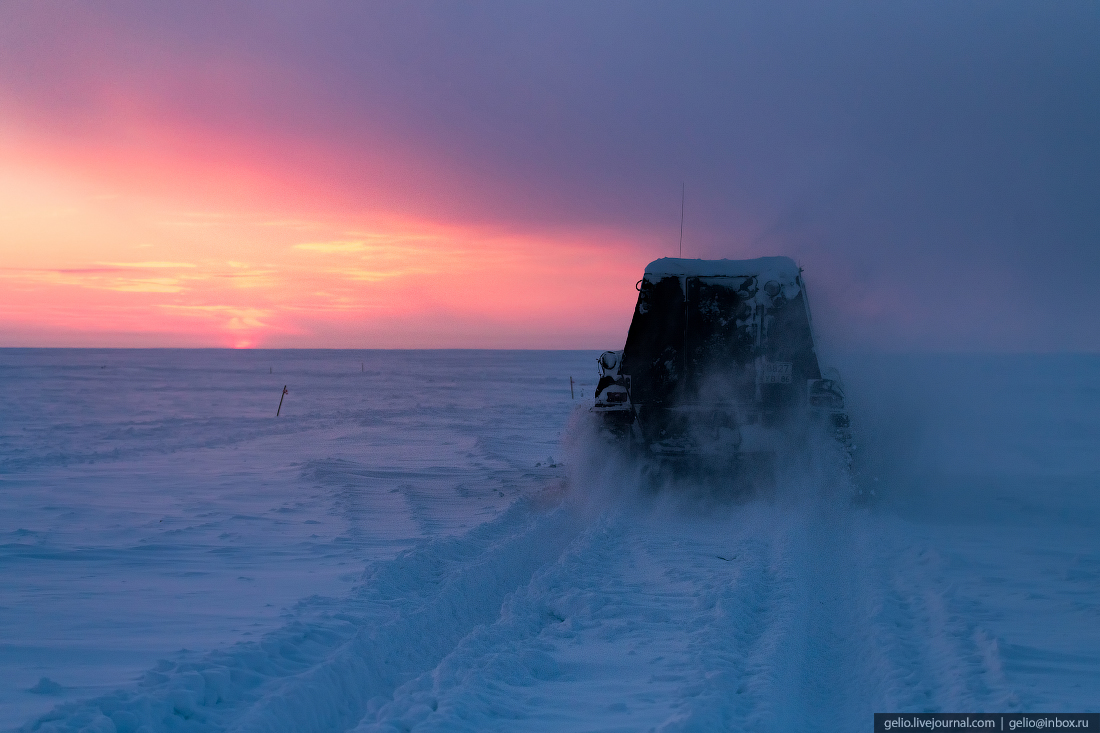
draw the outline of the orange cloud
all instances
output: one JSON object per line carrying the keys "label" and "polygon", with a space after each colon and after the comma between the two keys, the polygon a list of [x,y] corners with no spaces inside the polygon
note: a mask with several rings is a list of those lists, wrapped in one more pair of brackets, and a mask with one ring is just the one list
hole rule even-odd
{"label": "orange cloud", "polygon": [[499,231],[487,226],[460,225],[366,211],[311,211],[307,205],[285,217],[252,205],[218,209],[213,201],[149,193],[94,182],[86,170],[10,166],[0,172],[0,193],[11,194],[0,201],[0,336],[7,345],[99,345],[328,346],[341,347],[614,346],[624,338],[636,276],[647,258],[618,232]]}
{"label": "orange cloud", "polygon": [[[65,137],[37,132],[27,119],[0,118],[0,345],[403,347],[601,347],[622,344],[634,295],[633,284],[656,248],[627,231],[539,228],[456,222],[427,214],[363,206],[371,186],[346,189],[321,165],[288,170],[298,152],[277,160],[224,136],[118,99],[112,113],[121,130],[117,136]],[[401,173],[425,186],[453,185],[426,167]],[[398,168],[400,162],[377,157],[376,178]]]}

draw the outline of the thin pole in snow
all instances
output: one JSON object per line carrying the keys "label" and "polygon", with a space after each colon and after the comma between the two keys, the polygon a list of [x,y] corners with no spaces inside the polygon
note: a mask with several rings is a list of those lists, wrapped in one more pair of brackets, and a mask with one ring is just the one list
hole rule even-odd
{"label": "thin pole in snow", "polygon": [[573,390],[574,381],[572,377],[570,375],[570,385],[571,399],[575,399],[574,394],[574,388]]}
{"label": "thin pole in snow", "polygon": [[286,385],[284,385],[284,389],[281,394],[279,406],[277,410],[277,417],[280,415],[284,397],[288,394],[288,390]]}
{"label": "thin pole in snow", "polygon": [[682,181],[682,183],[681,217],[679,251],[679,257],[682,258],[682,242],[684,218],[684,206],[686,187],[686,183]]}

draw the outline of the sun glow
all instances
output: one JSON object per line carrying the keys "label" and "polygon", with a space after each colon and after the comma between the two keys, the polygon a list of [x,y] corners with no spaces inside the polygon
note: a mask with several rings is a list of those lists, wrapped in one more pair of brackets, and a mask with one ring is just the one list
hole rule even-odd
{"label": "sun glow", "polygon": [[522,232],[448,224],[373,212],[327,210],[304,203],[293,215],[264,208],[261,202],[218,209],[211,200],[148,194],[66,170],[28,163],[0,169],[0,324],[6,345],[285,346],[408,347],[509,346],[530,347],[576,345],[605,330],[621,341],[630,304],[604,308],[605,293],[617,289],[629,299],[640,259],[631,245],[606,232]]}

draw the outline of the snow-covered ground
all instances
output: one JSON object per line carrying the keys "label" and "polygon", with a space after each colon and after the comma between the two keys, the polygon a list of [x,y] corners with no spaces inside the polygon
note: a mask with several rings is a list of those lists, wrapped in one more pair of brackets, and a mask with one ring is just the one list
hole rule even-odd
{"label": "snow-covered ground", "polygon": [[[876,356],[842,360],[866,476],[877,479],[878,502],[852,505],[845,481],[828,470],[790,467],[766,496],[730,502],[686,487],[656,493],[640,490],[630,472],[588,450],[576,408],[592,398],[595,352],[0,351],[0,729],[136,731],[649,730],[868,731],[873,711],[1091,711],[1100,695],[1100,360],[1097,356]],[[273,416],[284,384],[290,386],[281,417]],[[581,382],[571,401],[569,376]]]}

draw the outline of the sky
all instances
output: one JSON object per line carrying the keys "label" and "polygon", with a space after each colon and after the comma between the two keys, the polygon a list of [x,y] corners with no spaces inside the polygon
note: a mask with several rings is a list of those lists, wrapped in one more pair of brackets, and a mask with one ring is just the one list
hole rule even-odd
{"label": "sky", "polygon": [[15,0],[0,4],[0,346],[443,348],[622,348],[643,267],[657,257],[678,255],[683,190],[683,256],[710,258],[788,254],[803,266],[821,348],[851,351],[1099,351],[1100,343],[1100,4],[1094,0],[926,2],[351,2],[70,2]]}

